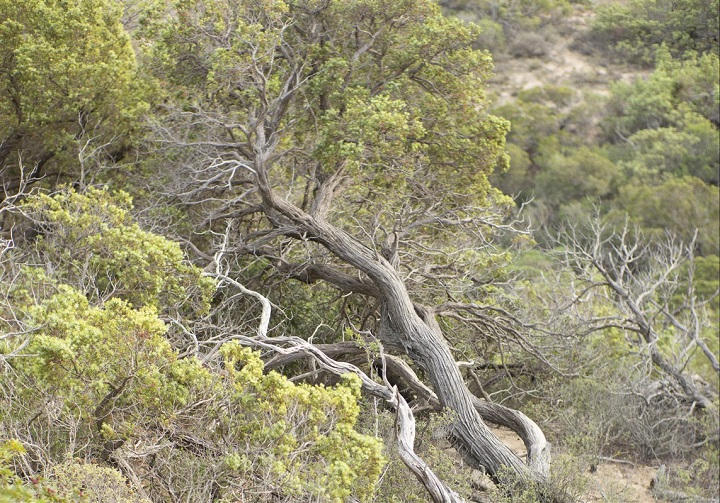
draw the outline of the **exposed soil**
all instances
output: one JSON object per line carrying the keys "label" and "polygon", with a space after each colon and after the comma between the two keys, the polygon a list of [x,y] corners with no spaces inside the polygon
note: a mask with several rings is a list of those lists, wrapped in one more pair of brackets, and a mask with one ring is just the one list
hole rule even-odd
{"label": "exposed soil", "polygon": [[657,467],[638,465],[630,465],[611,463],[599,464],[596,471],[590,475],[591,483],[590,490],[585,501],[590,502],[603,502],[608,501],[634,503],[653,503],[657,501],[651,493],[650,484],[657,471]]}
{"label": "exposed soil", "polygon": [[593,93],[608,96],[611,83],[621,81],[627,82],[648,74],[649,71],[610,62],[605,58],[582,53],[575,46],[576,40],[581,39],[589,29],[593,15],[592,11],[581,6],[575,6],[575,11],[558,26],[556,34],[547,35],[547,53],[541,57],[522,57],[512,56],[495,59],[495,76],[490,83],[490,88],[496,95],[496,104],[501,105],[510,101],[519,91],[550,84],[570,87],[584,93]]}
{"label": "exposed soil", "polygon": [[[588,491],[581,501],[587,503],[611,502],[616,503],[654,503],[658,501],[652,495],[650,484],[657,472],[658,467],[641,465],[635,465],[620,463],[609,462],[596,465],[595,469],[591,474],[589,465],[587,476],[589,480]],[[518,455],[524,458],[526,451],[523,442],[514,432],[506,428],[492,428],[494,432],[500,439],[506,445]]]}

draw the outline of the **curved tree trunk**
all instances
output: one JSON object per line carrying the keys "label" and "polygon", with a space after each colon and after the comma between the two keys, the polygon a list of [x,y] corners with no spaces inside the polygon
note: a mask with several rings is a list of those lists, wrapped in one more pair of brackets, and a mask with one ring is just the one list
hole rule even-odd
{"label": "curved tree trunk", "polygon": [[[489,402],[472,395],[472,403],[484,421],[509,428],[521,438],[527,450],[527,463],[532,471],[545,477],[549,476],[550,446],[538,425],[521,412],[496,403]],[[388,380],[401,389],[409,389],[418,400],[426,402],[436,410],[441,410],[442,406],[436,394],[420,380],[410,366],[401,359],[385,353],[383,361],[379,359],[374,362],[375,367],[384,364]],[[354,342],[339,342],[328,344],[315,344],[317,349],[332,358],[342,357],[346,362],[348,359],[356,365],[366,361],[367,351]],[[276,355],[266,362],[265,367],[271,369],[286,365],[304,356],[295,352],[289,355]]]}
{"label": "curved tree trunk", "polygon": [[454,444],[472,466],[481,467],[492,477],[496,477],[502,467],[510,468],[519,475],[529,478],[533,477],[538,478],[540,474],[531,472],[528,468],[508,447],[503,444],[485,424],[473,403],[473,396],[467,388],[450,350],[433,317],[426,312],[422,317],[416,312],[403,283],[397,278],[392,278],[392,290],[383,297],[382,329],[379,335],[384,342],[400,344],[411,359],[422,367],[429,377],[441,405],[452,409],[456,415],[450,434]]}
{"label": "curved tree trunk", "polygon": [[[416,309],[404,283],[390,262],[345,232],[321,218],[316,218],[277,196],[270,187],[265,162],[268,154],[257,148],[255,160],[256,181],[266,214],[274,223],[284,222],[288,228],[287,235],[294,237],[301,235],[310,240],[318,242],[337,257],[368,276],[377,289],[382,308],[381,330],[379,336],[385,344],[400,348],[426,371],[437,394],[440,404],[453,410],[456,416],[449,435],[454,444],[472,466],[486,471],[491,477],[496,478],[504,467],[527,480],[543,480],[545,474],[532,470],[493,434],[483,421],[473,403],[473,396],[467,388],[450,350],[432,314],[423,308]],[[261,130],[258,136],[264,136]]]}
{"label": "curved tree trunk", "polygon": [[328,353],[324,352],[316,345],[296,337],[288,337],[270,338],[267,334],[272,307],[269,300],[258,292],[251,290],[220,272],[220,261],[221,253],[215,256],[216,274],[212,276],[232,284],[245,294],[257,298],[262,305],[262,314],[256,337],[237,335],[233,338],[244,344],[271,350],[277,353],[280,361],[290,362],[299,357],[309,356],[325,370],[339,376],[349,372],[359,377],[363,389],[373,395],[384,400],[396,410],[396,434],[399,454],[402,460],[424,486],[430,495],[434,503],[465,503],[464,499],[447,486],[414,451],[415,429],[415,419],[412,411],[396,386],[391,386],[386,379],[384,384],[377,383],[355,366],[349,363],[335,361]]}

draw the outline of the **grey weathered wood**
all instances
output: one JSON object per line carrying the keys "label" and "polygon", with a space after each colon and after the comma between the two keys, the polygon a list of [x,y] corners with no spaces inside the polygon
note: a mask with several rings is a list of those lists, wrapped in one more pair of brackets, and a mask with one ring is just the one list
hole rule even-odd
{"label": "grey weathered wood", "polygon": [[391,387],[387,381],[384,385],[376,382],[355,366],[349,363],[336,361],[322,351],[317,346],[297,337],[281,337],[271,338],[266,335],[272,307],[270,301],[258,292],[248,289],[240,283],[222,274],[220,266],[221,251],[215,258],[216,272],[211,275],[233,285],[243,293],[259,300],[262,306],[262,314],[256,338],[237,334],[233,339],[248,345],[272,350],[290,361],[296,356],[310,356],[325,370],[337,375],[342,375],[349,372],[356,374],[360,378],[363,389],[371,394],[384,400],[395,409],[397,414],[396,433],[399,455],[403,461],[425,487],[435,503],[465,503],[464,499],[443,483],[426,463],[414,451],[415,429],[415,420],[411,409],[396,387]]}
{"label": "grey weathered wood", "polygon": [[483,469],[494,478],[505,468],[528,480],[543,480],[546,474],[530,468],[494,435],[483,421],[474,404],[472,395],[466,386],[449,348],[432,313],[413,303],[402,279],[389,261],[342,230],[320,217],[315,217],[276,195],[269,182],[266,164],[269,154],[265,149],[264,129],[258,127],[254,168],[258,190],[265,212],[272,220],[288,222],[294,235],[300,234],[320,244],[337,257],[366,275],[378,290],[381,307],[381,328],[378,334],[383,343],[400,348],[427,372],[441,405],[454,410],[455,418],[449,432],[451,440],[471,466]]}
{"label": "grey weathered wood", "polygon": [[[539,426],[524,414],[516,410],[472,396],[473,405],[484,421],[509,428],[521,438],[527,450],[527,463],[530,469],[544,476],[549,476],[550,452],[550,445]],[[425,401],[436,410],[442,409],[438,396],[419,379],[411,367],[401,359],[391,355],[385,355],[384,363],[388,377],[395,385],[409,388],[419,400]],[[366,357],[366,351],[354,342],[340,342],[336,343],[315,345],[319,350],[333,358],[355,359],[359,362],[364,361]],[[297,353],[292,355],[277,355],[266,362],[266,368],[274,368],[288,364],[303,356]]]}

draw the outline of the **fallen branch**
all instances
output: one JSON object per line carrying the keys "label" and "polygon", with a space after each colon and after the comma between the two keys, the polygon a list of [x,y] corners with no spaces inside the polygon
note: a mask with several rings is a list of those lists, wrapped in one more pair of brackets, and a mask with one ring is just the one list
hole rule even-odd
{"label": "fallen branch", "polygon": [[[511,429],[522,439],[527,451],[527,463],[530,468],[545,476],[549,475],[550,453],[550,445],[539,426],[521,412],[492,402],[473,397],[471,401],[483,420]],[[420,380],[410,366],[401,359],[391,355],[383,355],[383,362],[373,362],[377,368],[383,365],[391,381],[395,384],[411,390],[419,400],[425,401],[435,410],[441,410],[442,406],[436,394]],[[314,345],[318,350],[333,358],[342,357],[366,358],[366,351],[354,342],[341,342],[332,344],[320,344]],[[274,368],[288,364],[302,357],[300,353],[291,354],[277,354],[266,363],[266,368]]]}

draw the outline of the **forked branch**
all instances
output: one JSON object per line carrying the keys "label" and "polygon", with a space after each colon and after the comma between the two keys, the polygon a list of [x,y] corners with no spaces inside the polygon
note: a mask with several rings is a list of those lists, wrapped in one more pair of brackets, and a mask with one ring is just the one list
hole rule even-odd
{"label": "forked branch", "polygon": [[357,367],[351,364],[334,360],[311,343],[296,337],[268,337],[266,320],[270,320],[271,302],[260,293],[248,289],[238,282],[218,273],[213,275],[232,284],[246,294],[260,300],[263,310],[257,336],[251,337],[236,334],[233,339],[245,345],[272,351],[286,357],[295,355],[313,358],[319,367],[326,371],[338,376],[349,373],[357,375],[360,379],[364,391],[383,400],[396,411],[396,433],[399,455],[403,461],[425,487],[435,503],[463,503],[465,500],[447,486],[414,451],[415,429],[415,420],[412,411],[395,386],[391,386],[387,380],[382,384],[375,381]]}

